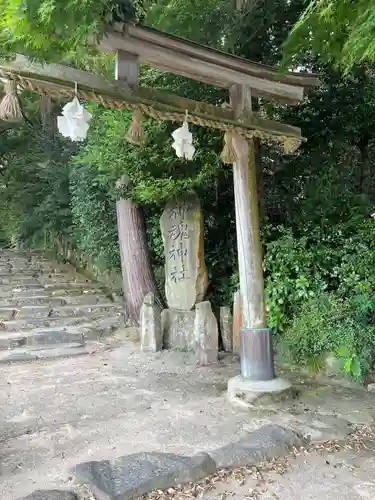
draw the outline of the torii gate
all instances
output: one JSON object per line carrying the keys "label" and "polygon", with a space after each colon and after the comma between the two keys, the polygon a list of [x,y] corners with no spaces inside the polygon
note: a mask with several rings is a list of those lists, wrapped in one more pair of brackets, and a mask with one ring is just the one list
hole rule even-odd
{"label": "torii gate", "polygon": [[[273,68],[230,55],[157,30],[137,25],[115,24],[100,41],[100,49],[116,55],[115,81],[108,81],[99,76],[60,65],[41,65],[30,62],[22,56],[0,66],[0,76],[16,80],[20,87],[30,89],[52,97],[73,96],[76,82],[78,86],[78,98],[98,101],[104,106],[115,108],[137,110],[152,118],[173,121],[183,121],[187,110],[189,123],[218,129],[230,134],[234,154],[233,167],[240,289],[243,311],[241,357],[241,376],[230,380],[228,387],[231,394],[241,394],[241,398],[251,400],[255,393],[281,390],[290,386],[275,377],[270,331],[267,327],[257,193],[253,138],[257,138],[282,146],[287,154],[295,151],[304,140],[299,128],[262,118],[252,111],[251,98],[256,97],[284,104],[296,104],[303,99],[304,89],[318,85],[319,81],[314,75],[297,73],[280,74]],[[229,106],[221,107],[180,97],[176,95],[139,86],[139,68],[141,63],[172,73],[228,90]]]}

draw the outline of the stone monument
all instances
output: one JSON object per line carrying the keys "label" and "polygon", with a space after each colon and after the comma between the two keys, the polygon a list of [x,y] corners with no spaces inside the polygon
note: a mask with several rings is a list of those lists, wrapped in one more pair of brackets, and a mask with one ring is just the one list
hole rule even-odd
{"label": "stone monument", "polygon": [[157,352],[163,348],[163,340],[161,322],[161,312],[155,301],[154,293],[150,292],[145,297],[140,312],[140,330],[141,350],[144,352],[148,351],[151,352]]}
{"label": "stone monument", "polygon": [[175,201],[170,201],[166,206],[160,221],[165,253],[165,288],[167,303],[170,309],[190,311],[196,303],[203,301],[208,285],[207,273],[204,258],[203,221],[199,199],[195,194],[189,194]]}
{"label": "stone monument", "polygon": [[197,358],[197,362],[202,366],[217,362],[218,358],[218,326],[216,318],[213,312],[209,300],[196,305],[194,328],[195,347],[195,351]]}
{"label": "stone monument", "polygon": [[208,284],[207,272],[204,259],[203,220],[199,198],[194,194],[189,194],[168,202],[160,220],[161,230],[163,239],[165,256],[165,290],[168,307],[162,314],[162,325],[165,347],[187,350],[194,350],[195,342],[194,335],[195,305],[203,301],[207,290]]}
{"label": "stone monument", "polygon": [[220,330],[223,347],[225,352],[233,352],[233,320],[231,312],[230,307],[224,306],[220,308]]}

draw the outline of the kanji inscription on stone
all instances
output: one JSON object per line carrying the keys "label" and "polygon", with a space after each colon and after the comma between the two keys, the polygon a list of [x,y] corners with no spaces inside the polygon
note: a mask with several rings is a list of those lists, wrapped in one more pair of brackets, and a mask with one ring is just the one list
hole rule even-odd
{"label": "kanji inscription on stone", "polygon": [[167,301],[169,308],[179,310],[191,310],[196,303],[203,301],[207,288],[207,273],[204,261],[203,236],[203,221],[199,199],[195,194],[182,196],[179,200],[168,201],[160,221],[165,253],[165,287]]}

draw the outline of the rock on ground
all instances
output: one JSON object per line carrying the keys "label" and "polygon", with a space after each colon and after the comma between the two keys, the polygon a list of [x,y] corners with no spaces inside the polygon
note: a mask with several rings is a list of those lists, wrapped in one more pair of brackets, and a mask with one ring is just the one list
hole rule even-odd
{"label": "rock on ground", "polygon": [[73,492],[58,490],[39,490],[27,496],[22,500],[79,500],[77,495]]}
{"label": "rock on ground", "polygon": [[140,453],[120,457],[112,464],[108,461],[89,462],[78,465],[73,471],[80,483],[88,484],[98,500],[104,500],[108,498],[112,500],[129,500],[140,496],[151,491],[163,489],[190,482],[194,482],[210,475],[216,471],[215,463],[210,456],[204,453],[198,454],[192,457],[184,457],[171,454],[153,453]]}

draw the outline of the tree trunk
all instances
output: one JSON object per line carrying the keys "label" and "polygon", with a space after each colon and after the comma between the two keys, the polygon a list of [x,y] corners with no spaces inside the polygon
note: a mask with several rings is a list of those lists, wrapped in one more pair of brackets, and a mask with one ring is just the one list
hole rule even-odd
{"label": "tree trunk", "polygon": [[139,326],[140,311],[145,295],[150,292],[154,293],[156,303],[161,307],[163,306],[158,294],[152,269],[148,251],[143,218],[141,210],[131,199],[122,199],[117,202],[117,219],[123,281],[123,292],[125,303],[125,321],[128,326]]}

